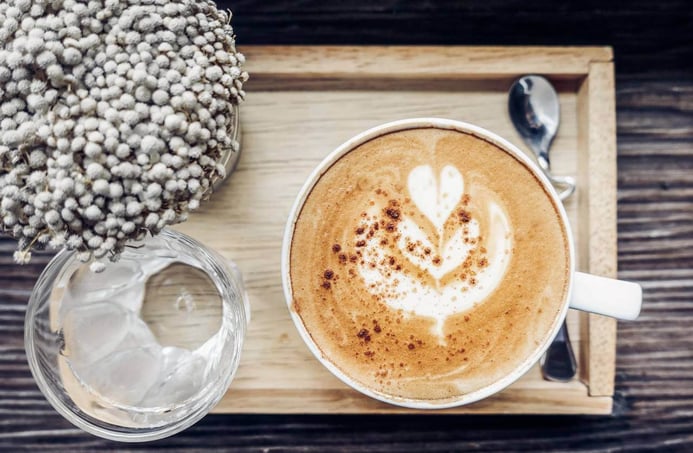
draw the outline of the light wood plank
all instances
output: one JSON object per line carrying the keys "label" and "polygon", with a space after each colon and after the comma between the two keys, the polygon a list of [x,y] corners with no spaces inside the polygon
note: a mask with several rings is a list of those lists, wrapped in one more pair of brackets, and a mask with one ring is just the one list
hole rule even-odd
{"label": "light wood plank", "polygon": [[426,80],[452,78],[506,77],[524,73],[538,73],[555,76],[572,76],[588,74],[590,62],[597,61],[610,62],[613,57],[611,47],[467,47],[445,46],[278,46],[245,46],[238,49],[248,57],[248,64],[253,78],[269,77],[273,79],[293,78],[298,76],[316,78],[356,78],[360,79],[375,78],[422,78]]}
{"label": "light wood plank", "polygon": [[[580,268],[594,274],[615,278],[617,273],[616,179],[616,131],[613,63],[596,62],[591,64],[588,77],[583,81],[578,93],[578,105],[580,128],[578,139],[580,155],[578,166],[579,178],[586,183],[579,186],[580,204],[579,243],[581,247]],[[616,340],[616,323],[614,319],[592,314],[582,314],[582,333],[581,378],[588,384],[590,395],[595,396],[612,395],[614,390]]]}
{"label": "light wood plank", "polygon": [[299,413],[332,414],[336,413],[349,414],[367,413],[372,414],[428,414],[432,415],[447,414],[543,414],[547,413],[562,414],[611,414],[613,401],[611,397],[588,397],[585,388],[579,389],[561,390],[551,393],[538,394],[535,390],[518,389],[512,388],[479,402],[463,407],[432,411],[414,410],[394,406],[364,397],[357,392],[347,388],[322,390],[318,389],[294,390],[270,389],[237,391],[232,388],[212,413],[266,413],[268,407],[272,407],[272,413],[283,414]]}

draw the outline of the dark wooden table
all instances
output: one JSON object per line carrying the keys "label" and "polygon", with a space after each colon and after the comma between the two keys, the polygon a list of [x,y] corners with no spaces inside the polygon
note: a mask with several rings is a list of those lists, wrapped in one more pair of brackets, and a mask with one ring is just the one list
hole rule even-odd
{"label": "dark wooden table", "polygon": [[[617,75],[619,276],[641,282],[646,293],[640,320],[619,325],[615,409],[611,417],[544,416],[281,416],[261,415],[209,416],[185,433],[145,446],[149,448],[203,450],[390,451],[533,450],[609,451],[624,450],[693,451],[693,205],[693,3],[689,0],[576,1],[526,0],[425,1],[367,0],[320,1],[222,0],[220,4],[233,9],[239,44],[471,44],[614,45]],[[23,348],[23,322],[25,306],[34,282],[51,255],[39,253],[29,266],[19,267],[12,263],[13,242],[0,238],[0,452],[27,449],[123,449],[122,445],[86,435],[61,418],[45,401],[31,378]]]}

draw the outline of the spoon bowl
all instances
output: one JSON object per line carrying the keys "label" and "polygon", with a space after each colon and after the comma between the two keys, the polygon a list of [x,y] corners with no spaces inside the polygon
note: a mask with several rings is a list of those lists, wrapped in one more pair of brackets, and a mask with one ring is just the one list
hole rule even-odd
{"label": "spoon bowl", "polygon": [[555,177],[550,172],[549,149],[556,135],[560,121],[560,107],[557,93],[549,81],[543,77],[535,75],[520,77],[512,86],[509,92],[508,109],[511,120],[516,129],[526,143],[534,153],[541,169],[557,189],[561,200],[567,199],[575,191],[575,180],[570,177]]}

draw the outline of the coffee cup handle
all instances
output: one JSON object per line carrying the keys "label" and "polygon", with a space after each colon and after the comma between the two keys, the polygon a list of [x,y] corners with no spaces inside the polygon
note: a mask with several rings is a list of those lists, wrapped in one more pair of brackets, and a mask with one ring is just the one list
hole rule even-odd
{"label": "coffee cup handle", "polygon": [[637,318],[640,312],[642,301],[642,289],[640,285],[635,283],[607,278],[575,271],[572,295],[569,306],[576,309],[612,317],[623,320],[633,320]]}

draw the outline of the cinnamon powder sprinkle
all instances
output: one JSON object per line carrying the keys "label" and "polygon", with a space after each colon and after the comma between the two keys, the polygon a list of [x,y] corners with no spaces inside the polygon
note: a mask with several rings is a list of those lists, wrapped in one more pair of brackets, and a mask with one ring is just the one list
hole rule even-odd
{"label": "cinnamon powder sprinkle", "polygon": [[366,342],[369,342],[371,339],[369,332],[367,329],[363,328],[358,332],[357,337],[362,339]]}
{"label": "cinnamon powder sprinkle", "polygon": [[400,215],[400,211],[397,209],[391,208],[387,208],[386,210],[386,214],[391,218],[395,220],[399,219]]}
{"label": "cinnamon powder sprinkle", "polygon": [[336,243],[332,245],[332,251],[335,253],[339,253],[337,252],[341,251],[341,246],[338,244]]}
{"label": "cinnamon powder sprinkle", "polygon": [[330,269],[326,269],[324,272],[324,278],[328,280],[330,280],[333,278],[334,274],[334,272]]}

